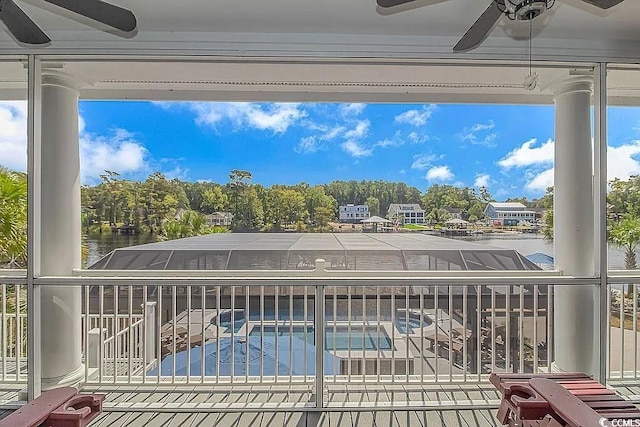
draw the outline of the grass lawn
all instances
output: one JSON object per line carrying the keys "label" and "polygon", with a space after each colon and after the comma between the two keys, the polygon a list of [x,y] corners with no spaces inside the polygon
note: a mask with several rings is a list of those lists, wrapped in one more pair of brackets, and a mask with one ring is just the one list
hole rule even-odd
{"label": "grass lawn", "polygon": [[[633,330],[633,317],[629,315],[625,315],[624,320],[624,328],[628,330]],[[611,315],[610,321],[610,325],[613,327],[618,328],[620,327],[620,319],[619,317],[615,315]],[[637,327],[640,332],[640,318],[637,322]]]}
{"label": "grass lawn", "polygon": [[406,229],[411,229],[415,230],[420,229],[418,230],[426,229],[427,227],[422,225],[414,224],[406,224],[402,226]]}

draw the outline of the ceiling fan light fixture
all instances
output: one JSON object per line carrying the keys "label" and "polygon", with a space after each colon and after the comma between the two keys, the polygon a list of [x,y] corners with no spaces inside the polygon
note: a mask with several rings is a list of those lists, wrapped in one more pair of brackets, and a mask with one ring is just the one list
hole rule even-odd
{"label": "ceiling fan light fixture", "polygon": [[554,6],[555,0],[493,0],[496,4],[499,10],[503,12],[510,20],[525,21],[529,21],[534,19],[552,7]]}

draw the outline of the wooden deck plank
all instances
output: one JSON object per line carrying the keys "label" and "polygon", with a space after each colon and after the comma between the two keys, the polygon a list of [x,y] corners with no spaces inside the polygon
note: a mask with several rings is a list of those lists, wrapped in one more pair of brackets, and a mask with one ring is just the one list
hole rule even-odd
{"label": "wooden deck plank", "polygon": [[476,412],[480,413],[485,419],[488,426],[492,426],[496,427],[501,426],[496,417],[497,411],[495,410],[477,410]]}
{"label": "wooden deck plank", "polygon": [[104,412],[95,419],[91,425],[93,427],[100,427],[123,426],[127,426],[127,420],[136,413],[124,413],[108,412]]}
{"label": "wooden deck plank", "polygon": [[439,412],[440,417],[441,415],[443,425],[449,427],[471,427],[464,419],[460,413],[461,411],[443,411]]}
{"label": "wooden deck plank", "polygon": [[414,411],[405,411],[401,412],[397,410],[394,414],[398,425],[402,427],[418,427],[423,426],[422,422],[418,416],[418,413]]}
{"label": "wooden deck plank", "polygon": [[460,417],[470,426],[480,426],[487,425],[488,421],[484,416],[477,411],[473,410],[465,410],[461,411],[457,411]]}
{"label": "wooden deck plank", "polygon": [[349,412],[332,412],[325,414],[324,421],[322,425],[324,427],[360,427],[354,425],[352,418],[352,414]]}
{"label": "wooden deck plank", "polygon": [[352,421],[354,426],[375,426],[375,418],[373,412],[367,412],[363,411],[361,412],[356,412],[352,413]]}
{"label": "wooden deck plank", "polygon": [[[227,413],[225,414],[220,414],[215,420],[207,418],[204,419],[198,424],[204,426],[229,427],[261,426],[263,415],[262,413],[246,413],[242,414],[234,413]],[[208,414],[211,416],[216,414]]]}
{"label": "wooden deck plank", "polygon": [[396,427],[399,425],[394,413],[389,411],[383,412],[373,412],[374,422],[375,427]]}

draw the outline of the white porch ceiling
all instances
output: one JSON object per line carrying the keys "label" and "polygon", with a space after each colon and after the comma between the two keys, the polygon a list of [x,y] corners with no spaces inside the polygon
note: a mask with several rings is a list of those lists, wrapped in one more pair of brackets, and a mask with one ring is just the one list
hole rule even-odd
{"label": "white porch ceiling", "polygon": [[[119,60],[95,58],[91,60],[73,60],[51,63],[83,82],[82,99],[167,100],[319,102],[458,103],[549,104],[553,103],[553,84],[574,73],[590,73],[591,69],[586,66],[540,63],[534,64],[533,71],[539,75],[539,86],[530,91],[522,87],[525,76],[530,72],[527,66],[483,63],[437,63],[409,61],[317,61],[293,59],[267,59],[247,58],[236,60],[228,58],[168,61],[164,59],[141,60]],[[608,71],[609,101],[612,105],[627,105],[640,106],[640,68],[614,68]],[[26,74],[24,63],[19,61],[0,61],[0,99],[24,99],[26,95]]]}
{"label": "white porch ceiling", "polygon": [[[596,61],[640,63],[640,0],[628,0],[606,12],[577,0],[558,0],[547,16],[534,22],[533,57],[536,62],[533,70],[540,75],[540,86],[531,92],[519,87],[527,74],[528,42],[521,36],[528,35],[528,24],[502,20],[482,47],[468,54],[452,54],[451,48],[488,5],[490,0],[417,0],[423,7],[385,16],[377,12],[375,0],[112,0],[117,4],[134,10],[139,22],[137,34],[128,39],[96,29],[95,25],[63,11],[61,16],[51,12],[55,9],[41,0],[16,0],[53,40],[49,47],[33,49],[18,46],[4,29],[0,27],[0,56],[12,54],[38,53],[84,81],[83,99],[133,99],[410,102],[552,103],[550,84],[568,73],[577,64]],[[610,102],[623,105],[640,105],[640,72],[616,70],[610,72]],[[0,97],[5,100],[25,97],[26,73],[21,63],[0,62]]]}
{"label": "white porch ceiling", "polygon": [[[525,59],[527,42],[522,37],[528,33],[528,24],[511,22],[504,18],[482,48],[465,55],[452,55],[451,48],[488,5],[490,0],[418,0],[427,6],[385,16],[378,13],[374,0],[152,0],[112,0],[116,4],[129,8],[136,14],[139,23],[137,35],[129,39],[95,30],[95,25],[63,11],[61,16],[51,12],[57,8],[38,0],[16,0],[27,12],[53,39],[51,46],[37,50],[52,53],[116,53],[147,54],[151,53],[194,54],[245,56],[301,56],[330,57],[459,58],[464,57],[494,59],[498,58]],[[577,0],[556,0],[556,5],[546,16],[534,22],[534,54],[539,58],[594,58],[640,61],[640,1],[628,0],[606,12]],[[3,29],[0,33],[0,53],[25,53]]]}

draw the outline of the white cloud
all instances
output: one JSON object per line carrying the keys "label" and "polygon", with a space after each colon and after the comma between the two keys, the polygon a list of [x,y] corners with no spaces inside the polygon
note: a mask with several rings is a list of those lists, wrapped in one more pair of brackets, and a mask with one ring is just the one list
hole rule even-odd
{"label": "white cloud", "polygon": [[316,135],[312,135],[316,138],[322,141],[330,141],[335,139],[340,136],[345,132],[346,128],[341,125],[336,125],[332,126],[315,122],[310,120],[305,120],[301,122],[302,126],[308,130],[320,132]]}
{"label": "white cloud", "polygon": [[168,171],[164,171],[163,173],[167,179],[174,179],[176,178],[182,180],[187,180],[190,170],[189,168],[184,168],[178,165],[173,169]]}
{"label": "white cloud", "polygon": [[367,136],[369,131],[370,123],[368,120],[363,120],[357,122],[356,126],[352,129],[349,130],[344,133],[344,139],[359,139],[363,138]]}
{"label": "white cloud", "polygon": [[[85,132],[85,120],[79,115],[78,122],[80,142],[81,174],[83,183],[93,183],[99,181],[99,176],[106,170],[112,170],[122,174],[136,172],[147,168],[146,158],[148,154],[147,149],[135,139],[132,134],[123,129],[117,129],[107,136],[101,136]],[[26,103],[22,101],[2,102],[0,104],[0,164],[14,170],[26,171]]]}
{"label": "white cloud", "polygon": [[345,130],[346,129],[342,126],[337,126],[328,129],[322,134],[318,137],[322,140],[332,140],[336,138],[342,134]]}
{"label": "white cloud", "polygon": [[364,110],[366,106],[366,104],[362,103],[349,103],[347,104],[342,104],[340,107],[340,111],[342,116],[356,116],[361,114]]}
{"label": "white cloud", "polygon": [[494,124],[493,120],[489,120],[486,124],[480,123],[478,123],[474,125],[470,128],[471,132],[477,132],[481,131],[490,130],[494,128],[495,126],[495,122]]}
{"label": "white cloud", "polygon": [[148,152],[146,148],[134,138],[132,134],[123,129],[116,129],[110,136],[103,136],[87,133],[80,135],[81,174],[83,183],[94,183],[98,181],[100,175],[106,170],[113,170],[122,175],[142,171],[148,168],[147,160]]}
{"label": "white cloud", "polygon": [[312,154],[317,152],[320,150],[325,148],[323,144],[320,140],[323,138],[313,135],[301,138],[298,144],[294,149],[295,152],[303,154]]}
{"label": "white cloud", "polygon": [[425,142],[429,139],[429,135],[421,135],[415,131],[411,131],[407,136],[410,141],[414,144],[420,144]]}
{"label": "white cloud", "polygon": [[428,170],[425,176],[428,181],[439,181],[444,182],[452,180],[454,177],[454,175],[449,167],[449,166],[444,165],[442,166],[435,166]]}
{"label": "white cloud", "polygon": [[405,141],[402,137],[402,132],[400,131],[396,131],[391,139],[387,138],[383,139],[385,140],[378,141],[375,145],[377,147],[387,148],[388,147],[396,147],[404,145]]}
{"label": "white cloud", "polygon": [[438,156],[434,154],[420,154],[414,156],[414,161],[411,166],[412,169],[419,169],[417,170],[427,169],[432,166],[433,162],[437,161],[444,157],[443,155]]}
{"label": "white cloud", "polygon": [[425,106],[420,110],[414,109],[406,111],[394,117],[394,121],[397,123],[402,123],[411,125],[417,127],[424,126],[430,118],[435,111],[437,110],[437,106],[432,104],[432,105]]}
{"label": "white cloud", "polygon": [[640,154],[640,140],[637,140],[630,143],[616,147],[608,147],[607,157],[608,171],[608,180],[612,180],[616,178],[623,180],[627,180],[633,175],[640,175],[640,162],[636,159]]}
{"label": "white cloud", "polygon": [[27,118],[27,109],[26,102],[22,101],[2,101],[0,104],[0,164],[10,169],[20,171],[26,171],[26,163],[27,159],[26,146]]}
{"label": "white cloud", "polygon": [[554,168],[550,168],[536,175],[525,185],[525,189],[531,192],[544,192],[548,187],[553,186],[554,178]]}
{"label": "white cloud", "polygon": [[[237,128],[246,126],[260,130],[267,130],[280,134],[284,133],[299,120],[307,116],[307,112],[300,108],[300,104],[294,103],[273,103],[263,104],[243,102],[230,103],[216,102],[188,102],[186,106],[196,114],[196,123],[217,128],[222,122],[227,121]],[[166,103],[154,103],[162,108],[167,109],[176,105],[186,105],[181,103],[170,104]]]}
{"label": "white cloud", "polygon": [[493,147],[496,145],[495,140],[498,134],[494,132],[490,133],[486,132],[494,129],[495,123],[491,120],[486,123],[477,123],[470,127],[465,127],[459,135],[462,141],[467,141],[473,144],[482,145]]}
{"label": "white cloud", "polygon": [[498,161],[498,165],[505,169],[509,170],[513,167],[522,167],[534,165],[541,165],[552,164],[554,159],[554,141],[550,140],[538,147],[532,147],[537,144],[537,139],[532,139],[527,141],[507,154],[504,158]]}
{"label": "white cloud", "polygon": [[364,157],[369,156],[373,153],[373,149],[364,147],[358,142],[354,140],[348,140],[341,144],[342,149],[350,155],[354,157]]}
{"label": "white cloud", "polygon": [[482,173],[484,174],[477,174],[475,178],[474,187],[478,188],[481,187],[488,187],[490,182],[490,175],[486,173]]}
{"label": "white cloud", "polygon": [[[608,182],[615,179],[626,180],[635,175],[640,175],[640,161],[635,158],[640,157],[640,139],[623,145],[615,147],[609,146],[607,154],[607,175]],[[554,169],[550,168],[540,172],[529,172],[530,176],[529,180],[524,188],[533,192],[544,192],[548,186],[554,186]]]}

